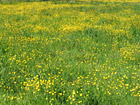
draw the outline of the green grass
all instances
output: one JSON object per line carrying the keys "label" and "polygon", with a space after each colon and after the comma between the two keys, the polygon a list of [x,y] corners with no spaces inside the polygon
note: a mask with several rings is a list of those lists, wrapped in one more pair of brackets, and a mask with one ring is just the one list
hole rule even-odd
{"label": "green grass", "polygon": [[3,105],[52,105],[107,105],[138,105],[140,102],[140,36],[140,16],[139,3],[132,3],[106,2],[108,3],[100,2],[76,2],[69,4],[70,3],[52,2],[25,2],[14,4],[15,5],[0,4],[0,81],[0,104]]}

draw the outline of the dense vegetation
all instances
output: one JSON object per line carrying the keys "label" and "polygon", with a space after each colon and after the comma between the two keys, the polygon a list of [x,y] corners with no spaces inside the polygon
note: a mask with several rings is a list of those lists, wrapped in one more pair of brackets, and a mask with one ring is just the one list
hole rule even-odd
{"label": "dense vegetation", "polygon": [[47,1],[58,2],[62,2],[60,3],[64,2],[68,2],[66,3],[71,2],[84,2],[82,1],[87,2],[140,2],[139,0],[0,0],[0,2],[9,3],[22,2],[38,2]]}
{"label": "dense vegetation", "polygon": [[46,2],[24,2],[13,4],[0,4],[0,94],[0,101],[1,105],[35,105],[67,105],[71,104],[76,105],[110,105],[138,105],[140,102],[140,3],[138,2],[88,2],[77,2],[65,3],[48,1]]}
{"label": "dense vegetation", "polygon": [[44,0],[0,0],[0,2],[12,3],[15,2],[35,2],[46,1]]}

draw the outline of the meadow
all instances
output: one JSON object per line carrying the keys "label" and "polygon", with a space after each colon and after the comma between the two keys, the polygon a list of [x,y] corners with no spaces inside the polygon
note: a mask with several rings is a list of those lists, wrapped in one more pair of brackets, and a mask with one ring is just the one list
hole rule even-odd
{"label": "meadow", "polygon": [[67,2],[54,1],[34,2],[0,3],[0,105],[139,105],[140,103],[140,4],[139,0],[100,0],[88,1]]}

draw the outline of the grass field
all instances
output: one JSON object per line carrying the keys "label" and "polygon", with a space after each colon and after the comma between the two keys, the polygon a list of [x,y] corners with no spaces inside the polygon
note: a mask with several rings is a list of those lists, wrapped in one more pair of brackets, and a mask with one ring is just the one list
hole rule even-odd
{"label": "grass field", "polygon": [[108,0],[109,2],[100,2],[96,0],[96,2],[55,2],[26,2],[9,4],[5,3],[0,3],[0,104],[3,105],[79,105],[140,105],[140,4],[139,0],[133,0],[134,2],[130,2],[131,0],[125,0],[125,2],[120,2],[121,0],[114,2],[110,2],[116,0]]}

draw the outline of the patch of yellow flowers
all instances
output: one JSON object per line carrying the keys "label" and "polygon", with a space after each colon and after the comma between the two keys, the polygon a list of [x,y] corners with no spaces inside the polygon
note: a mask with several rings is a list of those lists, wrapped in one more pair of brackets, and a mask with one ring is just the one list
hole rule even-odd
{"label": "patch of yellow flowers", "polygon": [[[60,99],[60,103],[65,101],[70,104],[84,104],[91,99],[91,94],[97,97],[106,96],[112,97],[110,96],[118,97],[124,94],[128,94],[133,97],[140,97],[140,84],[139,63],[140,47],[139,42],[132,42],[128,40],[133,40],[135,32],[132,32],[132,28],[138,30],[140,25],[140,15],[135,12],[131,5],[124,6],[123,8],[122,3],[115,4],[111,2],[138,2],[139,0],[95,0],[98,1],[110,2],[107,4],[101,3],[97,5],[93,4],[55,4],[51,2],[34,2],[30,3],[28,2],[11,5],[4,5],[0,4],[0,43],[1,49],[0,66],[2,70],[1,73],[7,75],[7,77],[1,77],[0,87],[3,89],[2,97],[3,97],[2,103],[6,100],[14,101],[15,100],[22,101],[27,99],[26,95],[32,94],[41,97],[42,94],[49,104],[55,104],[56,99]],[[101,31],[104,36],[102,39],[98,40]],[[105,39],[109,42],[100,43],[100,40],[104,41]],[[97,33],[97,36],[94,36],[92,41],[92,35]],[[90,29],[94,29],[94,31],[90,32]],[[74,37],[70,35],[76,33]],[[80,32],[80,36],[78,36],[78,32]],[[84,33],[85,29],[87,33]],[[96,42],[94,40],[97,37]],[[91,36],[88,36],[89,33]]]}

